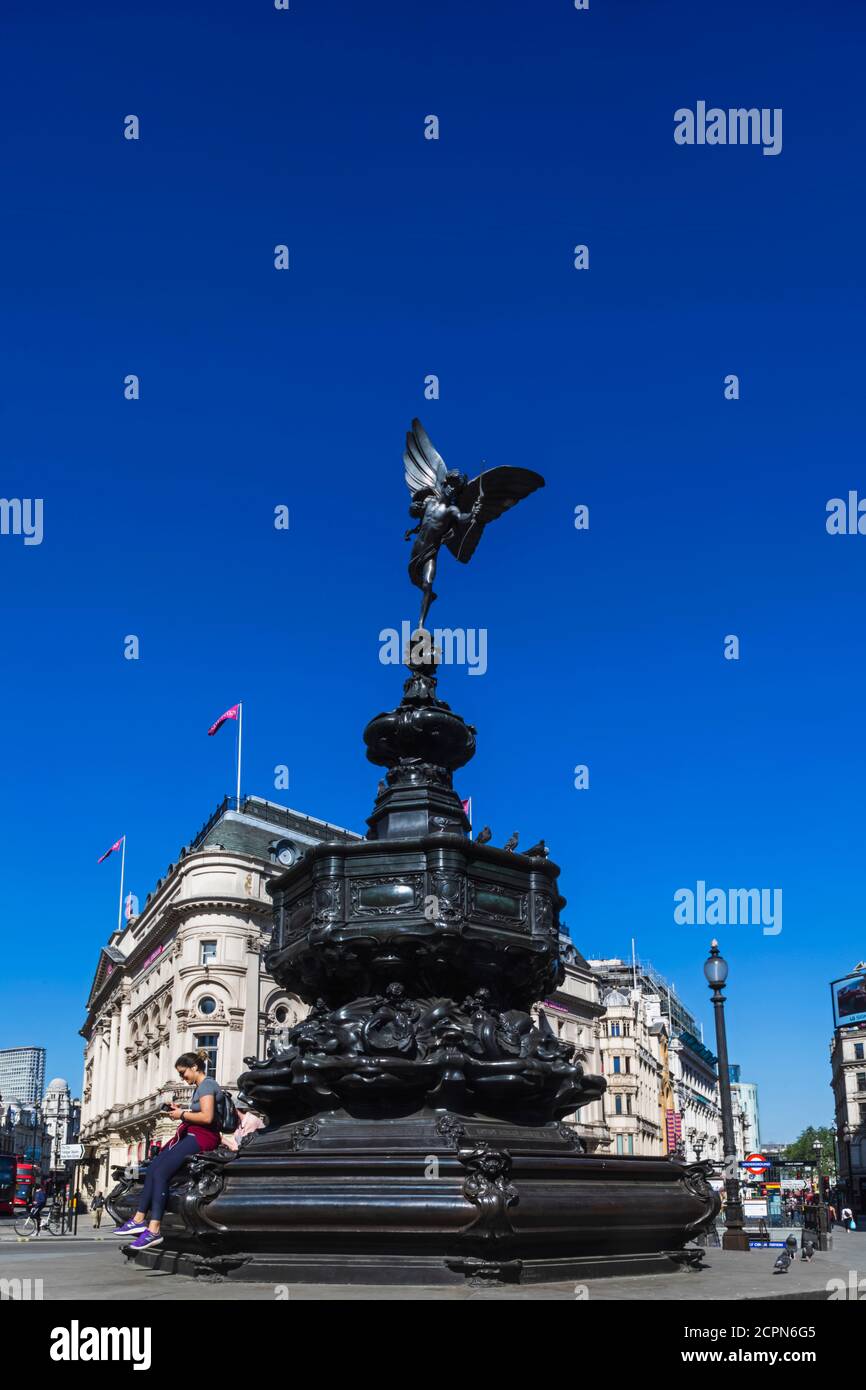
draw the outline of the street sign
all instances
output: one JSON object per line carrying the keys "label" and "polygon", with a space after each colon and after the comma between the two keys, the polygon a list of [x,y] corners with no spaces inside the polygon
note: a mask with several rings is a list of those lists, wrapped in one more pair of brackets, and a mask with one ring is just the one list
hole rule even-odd
{"label": "street sign", "polygon": [[71,1162],[77,1162],[83,1159],[85,1151],[85,1146],[80,1143],[74,1143],[72,1144],[63,1144],[60,1148],[60,1159],[62,1163]]}
{"label": "street sign", "polygon": [[751,1153],[740,1165],[753,1175],[760,1176],[772,1166],[770,1161],[763,1155],[759,1153]]}

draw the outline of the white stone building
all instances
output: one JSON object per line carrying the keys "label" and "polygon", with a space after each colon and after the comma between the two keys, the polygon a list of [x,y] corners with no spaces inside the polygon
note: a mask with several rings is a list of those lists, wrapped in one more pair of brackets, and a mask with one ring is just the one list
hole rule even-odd
{"label": "white stone building", "polygon": [[740,1118],[736,1127],[742,1132],[744,1153],[738,1153],[738,1158],[746,1158],[750,1152],[761,1151],[760,1123],[758,1099],[758,1086],[754,1083],[742,1082],[741,1077],[741,1067],[733,1063],[730,1067],[732,1102],[735,1115],[739,1112]]}
{"label": "white stone building", "polygon": [[[588,964],[567,935],[562,934],[562,954],[566,975],[565,980],[550,997],[535,1006],[534,1014],[543,1013],[556,1035],[577,1048],[576,1057],[587,1074],[602,1074],[602,1066],[600,1021],[604,1011],[600,999],[598,982]],[[604,1100],[600,1099],[582,1107],[577,1113],[566,1118],[583,1140],[587,1152],[604,1151],[610,1147],[610,1131],[605,1121]]]}
{"label": "white stone building", "polygon": [[691,1031],[683,1029],[673,1037],[670,1044],[671,1066],[675,1108],[680,1117],[681,1138],[683,1155],[689,1161],[703,1160],[722,1161],[723,1155],[721,1101],[718,1083],[717,1059]]}
{"label": "white stone building", "polygon": [[0,1102],[0,1155],[15,1155],[24,1160],[46,1167],[46,1158],[49,1146],[49,1139],[40,1105],[26,1105],[15,1099]]}
{"label": "white stone building", "polygon": [[55,1078],[49,1084],[42,1103],[42,1110],[45,1128],[48,1138],[42,1166],[52,1173],[66,1173],[65,1165],[61,1157],[62,1146],[72,1141],[77,1125],[80,1102],[72,1098],[68,1083],[62,1078]]}
{"label": "white stone building", "polygon": [[857,1217],[866,1217],[866,1024],[856,1024],[836,1030],[830,1047],[835,1113],[838,1182],[845,1199]]}
{"label": "white stone building", "polygon": [[349,831],[255,797],[247,797],[239,814],[226,799],[148,896],[140,913],[112,935],[102,950],[87,1008],[80,1140],[87,1146],[86,1186],[92,1191],[112,1185],[111,1168],[142,1161],[154,1141],[165,1141],[177,1127],[160,1108],[173,1097],[184,1101],[189,1090],[179,1083],[173,1062],[182,1052],[206,1049],[209,1071],[226,1089],[235,1089],[247,1056],[263,1056],[269,1040],[303,1017],[307,1007],[297,997],[285,994],[265,971],[261,960],[270,937],[272,918],[267,882],[297,859],[309,847],[324,840],[346,842],[362,838]]}
{"label": "white stone building", "polygon": [[667,1074],[667,1033],[663,1021],[650,1009],[640,991],[615,988],[602,993],[604,1015],[600,1023],[602,1068],[607,1084],[603,1100],[606,1123],[611,1133],[610,1151],[619,1156],[657,1156],[665,1153],[664,1102],[671,1086]]}
{"label": "white stone building", "polygon": [[613,1153],[657,1156],[677,1152],[690,1161],[698,1158],[718,1160],[722,1157],[721,1114],[715,1058],[697,1037],[698,1025],[670,984],[649,963],[615,957],[592,959],[587,963],[599,983],[605,1012],[600,1024],[607,1091],[604,1102],[605,1118],[612,1135],[611,1149]]}

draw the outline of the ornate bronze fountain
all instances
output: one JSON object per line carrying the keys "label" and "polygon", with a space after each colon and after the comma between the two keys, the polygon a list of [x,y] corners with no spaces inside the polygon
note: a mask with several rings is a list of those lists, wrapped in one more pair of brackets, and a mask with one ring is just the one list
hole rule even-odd
{"label": "ornate bronze fountain", "polygon": [[[474,841],[451,777],[475,752],[475,730],[438,697],[436,655],[422,625],[412,642],[402,702],[371,720],[364,733],[369,761],[387,769],[362,842],[318,845],[272,883],[275,931],[265,964],[280,985],[309,1002],[310,1013],[269,1058],[248,1058],[240,1092],[270,1120],[234,1154],[199,1156],[170,1202],[162,1247],[140,1254],[140,1262],[189,1272],[270,1281],[438,1284],[465,1280],[558,1280],[619,1271],[643,1272],[699,1257],[682,1248],[710,1222],[719,1206],[702,1167],[667,1159],[587,1155],[574,1129],[562,1121],[605,1090],[531,1007],[562,982],[559,870],[544,854],[526,855]],[[409,572],[423,592],[422,623],[430,606],[437,555],[444,542],[461,561],[472,555],[484,526],[544,482],[524,469],[493,469],[473,481],[449,472],[416,420],[404,456],[414,516],[421,517]],[[115,1211],[124,1215],[135,1191]]]}

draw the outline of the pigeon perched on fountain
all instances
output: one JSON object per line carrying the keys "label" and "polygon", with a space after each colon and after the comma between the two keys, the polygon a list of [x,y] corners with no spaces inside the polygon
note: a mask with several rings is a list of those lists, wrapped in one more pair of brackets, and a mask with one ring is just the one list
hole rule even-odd
{"label": "pigeon perched on fountain", "polygon": [[546,858],[550,855],[543,838],[539,842],[524,852],[528,857]]}
{"label": "pigeon perched on fountain", "polygon": [[485,825],[476,837],[476,844],[486,844],[492,839],[492,831],[489,826]]}
{"label": "pigeon perched on fountain", "polygon": [[503,847],[506,852],[514,852],[518,843],[519,837],[518,832],[513,832]]}

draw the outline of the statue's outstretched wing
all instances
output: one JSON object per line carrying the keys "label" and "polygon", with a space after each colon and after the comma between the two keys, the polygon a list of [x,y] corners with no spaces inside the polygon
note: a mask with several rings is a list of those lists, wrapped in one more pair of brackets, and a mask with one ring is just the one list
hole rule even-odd
{"label": "statue's outstretched wing", "polygon": [[468,483],[460,492],[456,502],[461,512],[469,512],[480,497],[479,513],[473,521],[455,527],[445,542],[456,559],[464,563],[468,562],[475,550],[483,532],[484,527],[531,493],[545,485],[543,477],[532,470],[502,466],[484,472]]}
{"label": "statue's outstretched wing", "polygon": [[440,496],[447,470],[444,461],[432,444],[419,419],[413,419],[412,430],[406,435],[406,449],[403,456],[406,483],[413,496],[423,490],[430,490]]}

